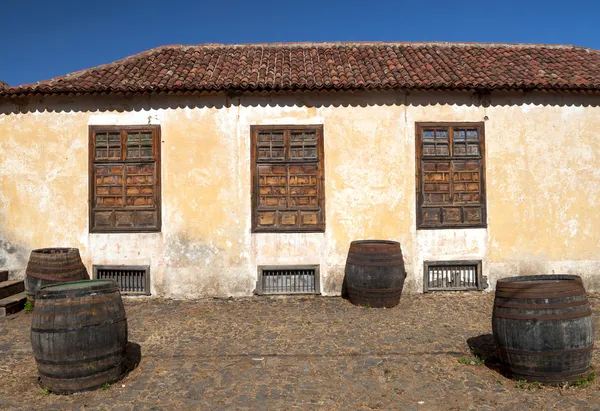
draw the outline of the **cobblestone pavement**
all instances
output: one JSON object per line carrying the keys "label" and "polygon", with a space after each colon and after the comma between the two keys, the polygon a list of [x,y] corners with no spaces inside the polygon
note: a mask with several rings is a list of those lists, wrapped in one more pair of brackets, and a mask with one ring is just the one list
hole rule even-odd
{"label": "cobblestone pavement", "polygon": [[[446,293],[403,296],[400,305],[392,309],[359,308],[340,298],[312,297],[185,301],[129,298],[125,300],[129,327],[129,341],[141,350],[141,362],[123,380],[105,389],[65,396],[44,393],[36,381],[36,368],[29,341],[31,314],[24,312],[0,320],[0,410],[34,410],[88,409],[94,410],[299,409],[506,410],[545,409],[600,410],[600,394],[598,382],[586,387],[539,387],[519,384],[502,376],[491,361],[485,365],[460,363],[459,358],[474,359],[468,343],[485,354],[490,340],[493,295],[486,293]],[[599,333],[600,294],[590,295],[596,326]],[[593,362],[600,364],[600,355],[596,349]]]}

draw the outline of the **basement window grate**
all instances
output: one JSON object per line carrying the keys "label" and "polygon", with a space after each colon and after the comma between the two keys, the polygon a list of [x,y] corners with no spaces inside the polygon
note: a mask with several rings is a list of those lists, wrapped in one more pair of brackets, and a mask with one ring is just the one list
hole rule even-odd
{"label": "basement window grate", "polygon": [[438,261],[434,262],[424,262],[424,292],[433,291],[459,291],[482,290],[481,261]]}
{"label": "basement window grate", "polygon": [[101,280],[112,280],[116,282],[120,289],[121,293],[127,294],[150,295],[150,266],[94,266],[94,278]]}
{"label": "basement window grate", "polygon": [[256,294],[263,295],[315,294],[319,294],[319,266],[258,266],[258,279],[257,283]]}

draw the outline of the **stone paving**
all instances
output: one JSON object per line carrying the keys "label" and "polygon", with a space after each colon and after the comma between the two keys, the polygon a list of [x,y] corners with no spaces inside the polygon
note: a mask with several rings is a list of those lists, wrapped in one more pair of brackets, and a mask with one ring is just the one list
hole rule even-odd
{"label": "stone paving", "polygon": [[[538,387],[509,380],[498,372],[492,356],[485,365],[478,364],[468,345],[481,351],[482,356],[489,355],[493,293],[441,293],[403,296],[400,305],[392,309],[359,308],[340,298],[304,297],[185,301],[125,298],[129,327],[130,353],[141,352],[141,362],[123,380],[105,389],[71,395],[46,394],[37,383],[36,368],[29,341],[31,314],[24,312],[0,320],[0,410],[159,410],[302,409],[503,410],[546,409],[600,410],[600,393],[596,382],[587,387]],[[596,327],[599,333],[600,294],[590,295]],[[596,349],[593,363],[600,364],[600,354]]]}

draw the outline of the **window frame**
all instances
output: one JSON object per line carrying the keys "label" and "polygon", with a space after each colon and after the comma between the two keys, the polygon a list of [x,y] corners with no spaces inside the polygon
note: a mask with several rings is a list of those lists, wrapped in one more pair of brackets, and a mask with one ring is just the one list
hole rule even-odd
{"label": "window frame", "polygon": [[[415,122],[415,166],[416,172],[415,176],[416,184],[416,229],[421,230],[463,229],[476,228],[487,228],[486,166],[485,135],[485,122]],[[447,160],[452,161],[456,159],[476,159],[481,160],[480,181],[480,189],[481,223],[475,224],[453,224],[434,226],[424,226],[422,219],[422,209],[424,202],[424,195],[421,165],[423,158],[423,128],[446,128],[449,130],[455,128],[477,128],[479,132],[479,142],[480,156],[477,157],[465,155],[461,156],[453,156],[453,132],[449,133],[448,142],[450,156],[434,156],[428,157],[428,160]],[[452,204],[445,207],[452,207]]]}
{"label": "window frame", "polygon": [[[325,194],[324,143],[323,124],[311,125],[296,125],[292,124],[290,125],[250,125],[251,197],[251,233],[324,233],[326,229]],[[258,227],[259,201],[258,164],[267,164],[317,164],[318,175],[317,176],[317,200],[322,218],[321,223],[313,227],[293,227],[289,228],[281,227]],[[284,133],[311,131],[315,131],[316,136],[317,160],[257,160],[258,132],[283,131]],[[302,208],[295,209],[277,209],[274,211],[302,211]],[[285,144],[284,151],[287,159],[289,146]]]}
{"label": "window frame", "polygon": [[[89,233],[97,234],[126,233],[142,233],[161,232],[162,226],[161,162],[161,129],[160,125],[90,125],[88,128],[88,155],[88,183],[89,187],[88,204]],[[154,196],[155,200],[157,217],[155,227],[141,228],[137,227],[131,228],[123,227],[101,228],[94,227],[95,193],[94,164],[120,164],[124,165],[131,164],[138,164],[140,163],[154,164],[155,172]],[[135,159],[127,159],[127,153],[126,136],[124,139],[124,133],[133,131],[142,132],[151,132],[153,137],[153,155],[152,159],[141,158]],[[95,160],[95,133],[102,132],[112,133],[119,132],[121,136],[121,154],[124,159],[116,160],[105,159],[101,160]],[[113,208],[126,210],[129,209],[125,206]],[[135,210],[137,208],[129,208]]]}

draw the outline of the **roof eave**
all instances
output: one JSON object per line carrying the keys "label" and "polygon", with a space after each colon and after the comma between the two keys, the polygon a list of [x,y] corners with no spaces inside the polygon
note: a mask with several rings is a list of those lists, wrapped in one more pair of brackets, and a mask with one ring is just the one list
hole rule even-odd
{"label": "roof eave", "polygon": [[208,95],[232,93],[237,94],[260,94],[302,92],[306,93],[335,92],[388,91],[463,91],[478,92],[509,91],[532,92],[536,91],[557,92],[580,92],[595,93],[600,92],[600,87],[588,86],[556,86],[546,87],[538,85],[516,85],[490,86],[466,85],[444,86],[439,85],[423,86],[415,86],[403,85],[395,86],[387,85],[368,87],[329,87],[295,88],[291,87],[271,88],[232,87],[222,88],[195,88],[161,89],[98,90],[55,90],[50,92],[33,90],[0,90],[0,98],[5,99],[28,97],[85,96],[110,95],[162,95],[175,94],[180,95],[201,94]]}

